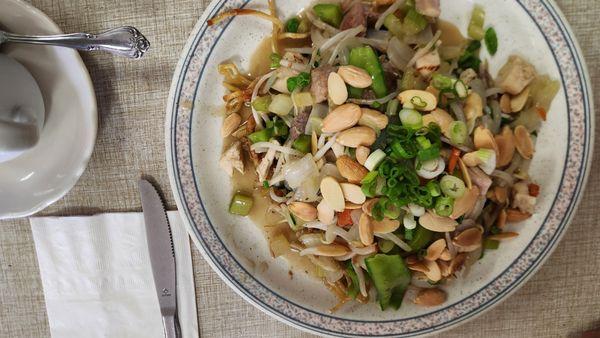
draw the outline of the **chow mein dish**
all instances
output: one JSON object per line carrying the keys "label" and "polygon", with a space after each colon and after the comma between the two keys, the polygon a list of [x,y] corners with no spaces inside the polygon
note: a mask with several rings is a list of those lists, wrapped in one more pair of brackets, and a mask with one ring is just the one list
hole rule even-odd
{"label": "chow mein dish", "polygon": [[494,78],[488,71],[488,61],[502,48],[494,28],[485,24],[485,8],[474,6],[465,38],[456,27],[440,18],[440,0],[316,1],[292,18],[278,18],[273,0],[266,12],[249,9],[229,10],[208,21],[211,26],[233,16],[252,15],[272,22],[272,30],[253,60],[258,64],[250,73],[241,72],[233,62],[219,65],[227,93],[224,97],[226,113],[221,131],[225,145],[219,166],[233,178],[235,190],[228,210],[233,215],[250,216],[264,228],[272,257],[283,257],[321,280],[340,299],[332,311],[353,300],[364,304],[375,298],[382,310],[399,308],[405,297],[421,306],[437,306],[448,298],[444,287],[475,262],[490,250],[502,250],[502,242],[518,236],[518,223],[532,217],[541,188],[527,172],[535,150],[536,136],[559,89],[559,82],[539,73],[523,56],[510,55]]}

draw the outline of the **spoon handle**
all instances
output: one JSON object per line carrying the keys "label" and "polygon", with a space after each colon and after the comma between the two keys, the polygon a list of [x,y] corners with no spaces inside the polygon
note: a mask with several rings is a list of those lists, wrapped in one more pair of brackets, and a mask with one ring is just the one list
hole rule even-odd
{"label": "spoon handle", "polygon": [[100,34],[79,33],[59,35],[42,36],[22,35],[18,35],[0,31],[0,42],[8,42],[58,46],[72,48],[84,51],[106,51],[118,55],[134,59],[141,58],[148,50],[150,46],[149,42],[136,28],[127,26],[112,29]]}

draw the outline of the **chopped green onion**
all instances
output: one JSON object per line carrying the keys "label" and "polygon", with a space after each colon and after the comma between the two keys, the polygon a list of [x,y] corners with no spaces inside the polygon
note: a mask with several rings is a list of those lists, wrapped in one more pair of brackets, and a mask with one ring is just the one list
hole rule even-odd
{"label": "chopped green onion", "polygon": [[424,136],[421,135],[416,138],[416,140],[420,149],[427,149],[431,147],[432,146],[431,141]]}
{"label": "chopped green onion", "polygon": [[480,41],[474,40],[467,46],[467,48],[461,56],[458,61],[459,68],[466,69],[471,68],[478,72],[481,62],[481,61],[477,55],[478,50],[482,47]]}
{"label": "chopped green onion", "polygon": [[377,178],[379,173],[376,171],[371,171],[362,179],[361,184],[369,184],[375,182]]}
{"label": "chopped green onion", "polygon": [[272,129],[273,127],[273,136],[276,137],[286,137],[289,133],[289,129],[288,127],[283,120],[279,119],[277,119],[271,124],[273,124]]}
{"label": "chopped green onion", "polygon": [[456,80],[454,84],[454,91],[459,98],[463,99],[467,97],[468,95],[468,87],[460,80]]}
{"label": "chopped green onion", "polygon": [[253,205],[253,201],[252,197],[247,196],[240,193],[236,193],[233,197],[230,204],[229,211],[232,214],[243,216],[247,216],[251,210]]}
{"label": "chopped green onion", "polygon": [[460,178],[450,175],[445,175],[440,181],[440,186],[443,193],[448,196],[455,199],[462,197],[466,190],[465,184]]}
{"label": "chopped green onion", "polygon": [[311,136],[309,135],[302,134],[293,142],[292,147],[293,148],[301,152],[306,153],[310,152],[311,148]]}
{"label": "chopped green onion", "polygon": [[417,108],[424,108],[427,106],[427,102],[425,102],[422,98],[418,96],[413,96],[410,101],[413,106]]}
{"label": "chopped green onion", "polygon": [[264,180],[263,183],[263,187],[268,189],[270,187],[269,182],[268,180]]}
{"label": "chopped green onion", "polygon": [[498,47],[498,41],[496,33],[494,29],[495,28],[489,27],[485,32],[484,40],[488,51],[491,55],[495,55],[497,51]]}
{"label": "chopped green onion", "polygon": [[410,241],[413,239],[414,233],[414,229],[411,229],[405,228],[404,234],[404,238],[405,240]]}
{"label": "chopped green onion", "polygon": [[257,111],[264,112],[268,112],[269,110],[269,106],[272,100],[270,95],[265,95],[267,96],[262,96],[256,97],[252,103],[251,103],[253,108]]}
{"label": "chopped green onion", "polygon": [[352,298],[354,300],[360,291],[358,277],[350,261],[349,260],[347,264],[346,271],[347,274],[350,278],[350,284],[348,285],[347,292],[348,296]]}
{"label": "chopped green onion", "polygon": [[386,253],[390,252],[394,247],[394,242],[385,239],[379,238],[378,241],[378,246],[381,252]]}
{"label": "chopped green onion", "polygon": [[433,74],[431,84],[433,87],[439,90],[451,90],[454,86],[456,79],[443,75],[439,74],[435,73],[437,74]]}
{"label": "chopped green onion", "polygon": [[404,32],[408,35],[413,35],[417,34],[422,31],[428,26],[428,22],[424,16],[418,13],[415,9],[411,7],[408,11],[404,19],[403,25],[402,27]]}
{"label": "chopped green onion", "polygon": [[400,103],[399,100],[395,99],[391,99],[387,104],[386,111],[386,115],[391,116],[395,116],[398,112],[399,107]]}
{"label": "chopped green onion", "polygon": [[428,148],[419,150],[417,156],[417,157],[421,162],[425,162],[437,159],[438,158],[440,154],[440,150],[439,146],[435,145],[437,146],[432,146]]}
{"label": "chopped green onion", "polygon": [[248,139],[253,143],[264,142],[268,142],[273,136],[273,128],[267,128],[255,132],[248,135]]}
{"label": "chopped green onion", "polygon": [[482,245],[484,249],[495,250],[499,248],[500,242],[496,240],[486,239],[488,238],[484,239],[484,240]]}
{"label": "chopped green onion", "polygon": [[282,58],[278,53],[272,53],[270,56],[271,64],[270,62],[270,67],[271,69],[275,69],[280,67],[280,62]]}
{"label": "chopped green onion", "polygon": [[383,24],[388,30],[390,32],[394,35],[399,38],[403,36],[403,28],[401,19],[392,13],[389,13],[384,20]]}
{"label": "chopped green onion", "polygon": [[438,182],[433,180],[428,182],[427,181],[426,188],[428,192],[429,192],[432,197],[437,197],[441,195],[441,190]]}
{"label": "chopped green onion", "polygon": [[402,125],[412,129],[418,129],[422,127],[423,125],[422,119],[422,115],[416,110],[412,109],[402,109],[399,114],[399,115]]}
{"label": "chopped green onion", "polygon": [[299,17],[292,17],[286,22],[285,27],[285,31],[288,32],[293,33],[297,33],[300,25],[300,20],[297,18]]}
{"label": "chopped green onion", "polygon": [[374,171],[381,162],[385,159],[386,155],[384,151],[380,149],[377,149],[377,150],[370,154],[365,162],[364,166],[370,171]]}
{"label": "chopped green onion", "polygon": [[484,38],[484,32],[483,28],[485,19],[485,13],[484,8],[478,5],[475,5],[468,28],[468,36],[475,40],[480,40]]}
{"label": "chopped green onion", "polygon": [[443,217],[447,217],[451,215],[453,210],[454,200],[453,198],[449,197],[438,197],[436,200],[435,206],[435,210],[436,214]]}
{"label": "chopped green onion", "polygon": [[287,88],[289,92],[293,92],[296,89],[301,89],[309,85],[311,79],[310,77],[310,73],[306,72],[302,72],[298,75],[293,77],[289,77],[287,80]]}
{"label": "chopped green onion", "polygon": [[449,127],[450,139],[452,143],[458,145],[462,145],[465,143],[468,136],[468,131],[467,127],[465,123],[461,121],[453,121],[450,125]]}
{"label": "chopped green onion", "polygon": [[322,21],[338,29],[342,21],[343,15],[342,7],[338,4],[334,4],[325,3],[321,4],[318,4],[313,7],[314,11],[321,20]]}
{"label": "chopped green onion", "polygon": [[285,116],[289,114],[293,108],[293,102],[290,96],[285,94],[279,94],[272,96],[272,100],[269,106],[268,110],[280,116]]}

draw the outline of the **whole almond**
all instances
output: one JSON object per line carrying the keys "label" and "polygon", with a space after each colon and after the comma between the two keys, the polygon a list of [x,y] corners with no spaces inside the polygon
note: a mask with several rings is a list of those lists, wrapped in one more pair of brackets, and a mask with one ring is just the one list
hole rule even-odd
{"label": "whole almond", "polygon": [[352,127],[357,124],[361,117],[362,112],[360,107],[357,105],[352,103],[348,103],[340,106],[331,111],[325,118],[322,123],[322,131],[326,133],[332,133],[341,131]]}
{"label": "whole almond", "polygon": [[515,128],[514,132],[515,140],[515,145],[517,150],[522,157],[526,159],[530,159],[533,157],[534,149],[534,145],[529,132],[524,126],[520,125]]}
{"label": "whole almond", "polygon": [[344,155],[339,157],[336,161],[336,165],[341,175],[350,183],[359,184],[362,180],[368,173],[368,170],[357,162],[348,156]]}
{"label": "whole almond", "polygon": [[414,303],[418,305],[429,306],[436,306],[441,304],[445,302],[447,298],[446,293],[442,290],[435,288],[427,288],[419,291],[415,299],[414,298]]}
{"label": "whole almond", "polygon": [[345,66],[339,66],[338,73],[345,82],[351,86],[357,88],[366,88],[372,85],[372,78],[364,69],[354,66],[349,65]]}
{"label": "whole almond", "polygon": [[376,133],[372,128],[363,126],[355,127],[340,132],[336,140],[336,142],[350,148],[356,148],[359,146],[371,146],[375,142],[376,138]]}
{"label": "whole almond", "polygon": [[511,112],[514,113],[521,111],[524,107],[529,97],[530,89],[529,87],[526,87],[521,93],[511,98],[510,105]]}
{"label": "whole almond", "polygon": [[323,198],[328,205],[335,211],[341,212],[345,210],[345,201],[343,192],[341,187],[337,180],[331,176],[327,176],[322,179],[320,185],[321,194],[323,195]]}
{"label": "whole almond", "polygon": [[296,216],[303,220],[308,222],[313,221],[317,218],[317,209],[312,205],[308,203],[302,202],[294,202],[289,205],[289,210]]}
{"label": "whole almond", "polygon": [[358,122],[359,125],[364,126],[370,127],[374,129],[381,130],[385,129],[388,124],[388,117],[380,112],[376,110],[367,108],[361,108],[362,114]]}
{"label": "whole almond", "polygon": [[355,153],[357,161],[362,165],[364,165],[367,159],[370,154],[370,148],[364,146],[360,146],[356,148],[356,152]]}
{"label": "whole almond", "polygon": [[500,99],[500,107],[502,112],[508,114],[512,113],[511,112],[511,99],[509,94],[503,94]]}
{"label": "whole almond", "polygon": [[222,137],[226,137],[233,133],[240,125],[242,119],[240,115],[236,113],[232,113],[225,118],[223,124],[222,123],[221,133]]}
{"label": "whole almond", "polygon": [[343,104],[348,98],[348,92],[344,81],[341,76],[334,72],[331,72],[328,77],[328,93],[329,97],[334,104],[339,105]]}

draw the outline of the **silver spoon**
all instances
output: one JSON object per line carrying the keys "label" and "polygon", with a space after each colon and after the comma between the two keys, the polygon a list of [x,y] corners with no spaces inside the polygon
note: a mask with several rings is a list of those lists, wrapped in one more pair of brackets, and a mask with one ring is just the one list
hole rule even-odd
{"label": "silver spoon", "polygon": [[100,34],[79,33],[59,35],[40,36],[24,35],[18,35],[0,30],[0,45],[8,42],[58,46],[77,49],[83,51],[105,51],[122,56],[135,59],[141,58],[150,47],[150,43],[135,27],[125,26],[109,30]]}

